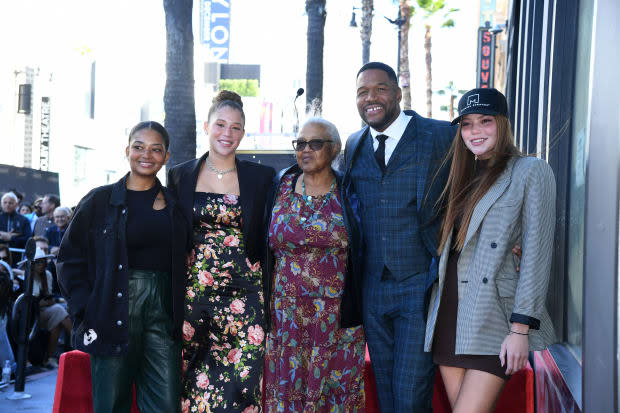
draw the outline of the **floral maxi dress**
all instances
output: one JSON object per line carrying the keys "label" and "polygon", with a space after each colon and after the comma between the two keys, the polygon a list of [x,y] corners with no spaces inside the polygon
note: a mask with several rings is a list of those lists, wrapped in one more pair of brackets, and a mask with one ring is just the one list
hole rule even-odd
{"label": "floral maxi dress", "polygon": [[272,213],[269,235],[270,246],[276,258],[274,288],[272,300],[272,327],[268,335],[265,359],[266,403],[265,407],[268,412],[306,413],[321,412],[342,412],[351,413],[364,411],[363,367],[365,352],[365,340],[362,327],[340,328],[340,305],[347,265],[347,234],[344,224],[341,205],[335,190],[306,202],[301,195],[294,192],[294,180],[291,174],[283,179]]}
{"label": "floral maxi dress", "polygon": [[238,196],[196,192],[194,200],[194,244],[192,260],[186,283],[185,318],[183,329],[183,383],[182,412],[230,412],[257,413],[261,411],[263,364],[264,349],[262,273],[259,262],[251,263],[246,256],[242,231],[241,210]]}

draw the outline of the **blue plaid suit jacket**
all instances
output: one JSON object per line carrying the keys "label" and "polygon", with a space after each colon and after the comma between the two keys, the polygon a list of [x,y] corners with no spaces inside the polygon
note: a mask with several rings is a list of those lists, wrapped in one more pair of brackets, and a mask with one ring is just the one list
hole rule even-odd
{"label": "blue plaid suit jacket", "polygon": [[[436,173],[457,130],[447,122],[424,118],[413,111],[404,111],[412,118],[389,161],[383,176],[372,155],[373,148],[368,126],[348,137],[345,150],[345,172],[343,183],[346,192],[356,192],[363,201],[361,206],[364,238],[366,250],[366,276],[373,276],[383,269],[386,264],[395,279],[403,279],[415,273],[428,270],[432,257],[437,256],[437,231],[440,220],[434,204],[445,183],[449,164]],[[361,168],[352,173],[355,166],[363,167],[362,177],[359,172]],[[387,192],[383,189],[386,185],[391,189]]]}

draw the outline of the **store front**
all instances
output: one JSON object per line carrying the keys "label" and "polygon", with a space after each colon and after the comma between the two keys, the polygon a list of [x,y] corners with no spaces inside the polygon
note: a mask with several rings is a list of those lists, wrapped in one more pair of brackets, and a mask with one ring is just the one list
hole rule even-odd
{"label": "store front", "polygon": [[557,217],[552,278],[549,288],[548,304],[560,342],[547,351],[534,353],[532,359],[536,380],[537,412],[613,412],[618,410],[618,342],[619,303],[618,296],[620,153],[619,47],[620,3],[616,0],[545,1],[513,0],[509,9],[506,88],[516,140],[523,152],[545,158],[553,168],[557,183]]}

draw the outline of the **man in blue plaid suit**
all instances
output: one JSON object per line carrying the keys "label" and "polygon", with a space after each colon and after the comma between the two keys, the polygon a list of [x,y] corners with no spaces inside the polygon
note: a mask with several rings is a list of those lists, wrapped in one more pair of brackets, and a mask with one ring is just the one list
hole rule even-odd
{"label": "man in blue plaid suit", "polygon": [[447,122],[423,118],[414,111],[400,111],[401,92],[393,69],[383,63],[371,62],[361,67],[357,77],[357,107],[362,118],[368,126],[350,136],[346,144],[344,188],[346,192],[354,191],[359,197],[364,244],[364,326],[375,376],[381,412],[430,412],[435,369],[430,354],[423,352],[427,291],[436,276],[437,232],[439,221],[435,209],[435,202],[445,182],[443,174],[433,181],[436,170],[446,153],[456,130]]}

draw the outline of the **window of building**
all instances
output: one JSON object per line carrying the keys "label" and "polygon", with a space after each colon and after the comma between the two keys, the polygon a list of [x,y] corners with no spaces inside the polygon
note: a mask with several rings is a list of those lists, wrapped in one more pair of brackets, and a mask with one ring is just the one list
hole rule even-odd
{"label": "window of building", "polygon": [[590,54],[592,31],[593,7],[593,0],[584,0],[580,2],[579,13],[577,51],[573,107],[572,136],[570,175],[569,206],[568,210],[567,275],[565,308],[566,312],[565,320],[566,324],[565,339],[580,359],[581,357],[583,305],[583,269],[585,201],[585,182],[587,137],[589,133],[587,129],[589,112],[590,68]]}

